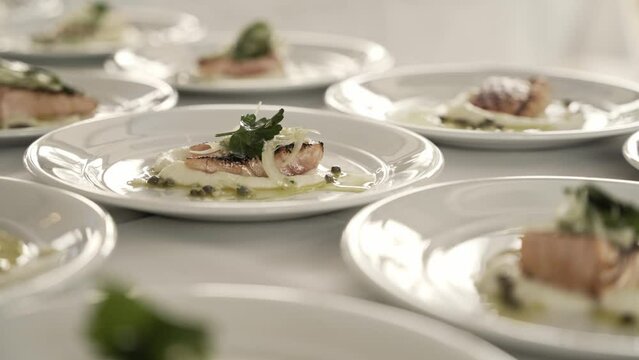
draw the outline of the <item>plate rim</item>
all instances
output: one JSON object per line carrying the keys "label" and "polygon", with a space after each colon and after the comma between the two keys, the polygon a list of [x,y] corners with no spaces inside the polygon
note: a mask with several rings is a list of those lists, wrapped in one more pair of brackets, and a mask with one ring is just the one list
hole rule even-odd
{"label": "plate rim", "polygon": [[[384,72],[393,68],[396,61],[385,45],[368,39],[348,35],[283,29],[275,31],[276,36],[283,39],[285,43],[291,46],[299,45],[318,44],[329,46],[338,46],[345,49],[354,50],[367,54],[371,51],[377,51],[384,55],[377,60],[372,62],[367,61],[354,73],[338,79],[304,82],[298,83],[284,84],[273,86],[263,86],[255,88],[240,86],[200,86],[192,84],[170,84],[181,91],[189,93],[232,94],[250,93],[285,92],[323,88],[351,77]],[[105,64],[105,69],[110,72],[130,72],[125,68],[116,60],[124,54],[132,54],[137,56],[138,48],[126,47],[115,52],[113,59]],[[238,33],[237,31],[227,30],[218,30],[214,31],[208,31],[204,37],[196,42],[181,45],[190,45],[204,43],[213,43],[220,42],[216,38],[224,38]],[[172,44],[162,44],[159,46],[166,46]],[[149,46],[142,46],[142,49]]]}
{"label": "plate rim", "polygon": [[[408,130],[389,124],[376,124],[381,127],[417,141],[424,146],[424,151],[428,150],[433,152],[433,158],[428,170],[419,178],[414,179],[397,187],[386,190],[379,190],[371,189],[353,196],[322,202],[314,211],[306,212],[299,216],[290,216],[292,210],[300,209],[311,200],[280,200],[274,206],[272,202],[249,202],[245,203],[231,202],[217,202],[214,207],[209,203],[192,202],[187,206],[175,207],[167,212],[158,211],[158,205],[166,205],[166,201],[159,199],[143,199],[133,198],[120,194],[102,191],[97,192],[76,188],[51,175],[39,166],[38,151],[40,144],[59,131],[65,131],[69,128],[84,125],[80,123],[76,123],[55,130],[34,141],[26,150],[23,157],[23,163],[28,172],[37,179],[47,184],[76,192],[100,203],[142,211],[154,214],[162,214],[177,217],[183,217],[205,219],[221,219],[219,212],[223,210],[233,212],[231,215],[238,217],[237,221],[251,221],[247,219],[260,214],[266,215],[261,217],[275,216],[288,214],[285,218],[290,218],[330,212],[337,210],[350,208],[367,204],[422,181],[432,180],[442,172],[445,162],[441,149],[429,140],[422,136]],[[275,110],[283,108],[290,112],[338,117],[344,120],[357,122],[366,126],[371,125],[368,121],[359,117],[323,110],[291,106],[268,104],[260,107],[264,110]],[[195,105],[179,107],[164,111],[181,112],[186,112],[194,110],[241,110],[253,106],[253,104],[215,104],[211,105]],[[129,116],[133,122],[134,117],[141,114],[129,114],[117,117]],[[108,121],[115,118],[106,118],[93,121]]]}
{"label": "plate rim", "polygon": [[[336,293],[321,292],[316,290],[275,285],[216,282],[203,282],[199,283],[171,285],[167,287],[155,284],[133,286],[130,291],[137,295],[150,296],[159,294],[178,293],[181,298],[190,299],[197,298],[215,300],[244,300],[256,303],[268,303],[273,302],[286,307],[293,305],[325,312],[335,315],[346,314],[365,320],[377,321],[430,340],[443,348],[455,349],[464,353],[468,356],[475,355],[477,360],[515,360],[515,358],[496,346],[477,336],[438,320],[410,311],[362,298]],[[51,311],[50,306],[42,302],[30,307],[31,303],[24,307],[19,306],[10,308],[4,315],[13,318],[43,311]],[[69,294],[56,300],[53,308],[59,308],[61,303],[70,296],[75,300],[79,298],[82,305],[87,302],[86,298],[94,298],[94,291],[90,289]],[[458,341],[463,342],[464,347],[459,347]],[[67,303],[61,306],[68,309]]]}
{"label": "plate rim", "polygon": [[95,244],[97,247],[91,251],[89,258],[82,257],[88,255],[83,252],[69,262],[18,281],[9,283],[6,287],[0,288],[0,308],[14,303],[21,299],[39,296],[62,289],[79,280],[88,276],[96,271],[112,253],[117,243],[117,226],[111,215],[96,203],[87,198],[69,191],[27,180],[4,176],[0,176],[0,183],[9,182],[22,186],[34,188],[41,192],[47,192],[70,198],[89,209],[101,220],[100,226],[104,226],[104,237],[100,242]]}
{"label": "plate rim", "polygon": [[[336,94],[341,93],[340,89],[349,85],[360,85],[364,82],[414,74],[425,74],[429,75],[445,73],[473,73],[483,71],[507,71],[538,74],[607,85],[632,91],[637,94],[637,99],[629,103],[620,105],[630,111],[639,109],[639,82],[618,77],[594,72],[557,67],[533,66],[526,66],[500,63],[478,62],[468,63],[438,64],[422,64],[401,66],[382,73],[366,74],[355,76],[332,85],[327,89],[324,95],[324,102],[330,108],[340,112],[364,116],[354,112],[337,100]],[[391,123],[425,135],[458,140],[468,139],[482,141],[498,141],[502,143],[513,141],[526,142],[597,139],[627,133],[639,129],[639,118],[631,123],[618,125],[603,129],[587,130],[559,130],[524,133],[500,133],[461,129],[449,129],[437,127],[417,126],[384,119],[377,119],[367,116],[368,121],[379,121]]]}
{"label": "plate rim", "polygon": [[[522,326],[535,332],[536,336],[524,337],[517,337],[503,330],[495,331],[488,322],[474,323],[454,311],[440,312],[434,307],[410,295],[383,276],[378,276],[378,272],[364,260],[362,255],[353,250],[359,243],[357,233],[363,223],[372,213],[390,202],[415,194],[441,188],[485,183],[523,181],[537,181],[541,182],[551,180],[578,181],[589,181],[629,185],[639,187],[639,182],[635,181],[597,177],[567,176],[542,176],[519,176],[485,177],[475,179],[457,180],[431,184],[403,191],[366,206],[357,212],[349,221],[342,233],[340,244],[341,255],[350,270],[367,285],[385,298],[398,305],[422,313],[503,345],[516,349],[549,355],[562,356],[573,358],[604,356],[613,356],[627,358],[635,357],[637,349],[626,348],[619,351],[602,351],[597,345],[582,341],[576,347],[576,337],[583,336],[598,338],[618,339],[620,335],[596,333],[571,329],[567,329],[513,320],[505,322],[510,331],[515,327],[520,334]],[[542,335],[545,341],[534,341]],[[499,317],[493,321],[505,321]],[[566,333],[572,338],[566,341]]]}
{"label": "plate rim", "polygon": [[38,126],[22,129],[0,129],[0,146],[3,141],[9,142],[20,141],[37,138],[57,129],[85,121],[94,121],[121,115],[168,110],[175,107],[178,103],[179,97],[177,90],[165,81],[161,79],[145,76],[130,74],[114,74],[87,69],[74,70],[68,69],[56,69],[60,72],[71,78],[81,78],[97,80],[119,80],[125,82],[146,85],[153,89],[148,93],[159,91],[163,94],[166,94],[166,99],[148,109],[140,109],[118,113],[110,113],[96,114],[89,118],[82,119],[65,125],[57,126]]}

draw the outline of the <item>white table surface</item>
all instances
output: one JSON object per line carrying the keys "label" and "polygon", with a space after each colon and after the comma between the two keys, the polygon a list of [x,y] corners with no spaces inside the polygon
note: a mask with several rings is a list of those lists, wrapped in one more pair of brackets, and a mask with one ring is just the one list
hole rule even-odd
{"label": "white table surface", "polygon": [[[341,259],[339,242],[342,230],[356,209],[291,221],[248,223],[221,223],[178,220],[120,209],[109,209],[118,223],[119,238],[116,249],[101,271],[102,275],[124,279],[128,282],[153,285],[213,282],[280,285],[337,293],[381,301],[374,292],[350,273]],[[445,169],[435,182],[498,176],[541,175],[585,176],[639,180],[639,173],[624,161],[620,149],[627,135],[569,148],[527,152],[471,150],[441,146],[445,159]],[[383,18],[384,27],[371,32],[373,39],[391,44],[390,48],[396,52],[399,63],[446,61],[446,57],[440,52],[429,59],[427,52],[410,53],[411,44],[401,42],[407,30],[403,20],[417,7],[426,5],[407,0],[398,2],[390,1],[377,1],[378,8],[371,10],[375,19]],[[215,103],[263,103],[324,108],[322,90],[255,97],[182,95],[180,105]],[[631,67],[631,51],[616,49],[613,56],[584,53],[570,61],[578,66],[616,74],[634,75],[635,69]],[[32,177],[23,169],[22,160],[25,146],[0,147],[0,175],[28,179]],[[500,52],[500,62],[522,62],[520,43]],[[535,59],[553,65],[565,65],[567,60],[557,49],[563,49],[560,44],[554,44],[555,58]],[[322,30],[318,21],[288,22],[304,30]],[[475,49],[469,60],[494,60],[486,49]],[[367,34],[366,25],[356,24],[351,27],[344,26],[351,34],[363,36]],[[451,50],[451,61],[460,61],[462,53],[458,48],[439,46]],[[579,32],[577,22],[587,23],[584,19],[572,19],[571,33]],[[191,10],[205,8],[204,1],[192,1]],[[270,1],[281,5],[278,9],[300,3],[288,1]],[[518,31],[534,36],[535,25],[529,29],[523,26]],[[512,2],[488,1],[493,6],[511,6]],[[543,17],[549,2],[537,9],[537,17]],[[442,4],[454,15],[460,6]],[[532,38],[530,47],[540,46],[546,39],[538,38],[536,43]],[[211,26],[212,18],[221,20],[219,16],[203,14]],[[358,11],[356,7],[342,8],[346,13]],[[337,24],[337,9],[329,13]],[[524,9],[531,8],[531,1],[525,1]],[[520,359],[535,359],[517,354]],[[222,2],[230,9],[230,2]],[[607,20],[615,24],[614,17]],[[456,38],[449,33],[446,38]],[[533,54],[528,48],[524,53]]]}

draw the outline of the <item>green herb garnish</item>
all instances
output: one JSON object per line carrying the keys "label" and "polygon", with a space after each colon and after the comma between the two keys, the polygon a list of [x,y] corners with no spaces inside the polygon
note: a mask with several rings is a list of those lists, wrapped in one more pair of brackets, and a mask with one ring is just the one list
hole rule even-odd
{"label": "green herb garnish", "polygon": [[282,127],[279,123],[284,119],[284,110],[280,109],[274,116],[268,119],[264,117],[258,120],[255,114],[247,114],[242,116],[240,122],[240,128],[233,132],[216,134],[216,137],[229,136],[227,147],[230,152],[235,156],[242,158],[252,158],[256,157],[261,158],[261,156],[265,142],[272,139],[281,132]]}
{"label": "green herb garnish", "polygon": [[253,59],[269,55],[273,52],[274,48],[272,36],[272,32],[268,24],[261,21],[259,21],[251,24],[242,30],[235,44],[231,50],[232,59],[239,60]]}
{"label": "green herb garnish", "polygon": [[102,25],[104,20],[111,9],[107,2],[103,1],[95,1],[82,10],[82,12],[65,20],[55,32],[33,35],[32,40],[37,43],[44,44],[50,44],[58,42],[67,42],[72,43],[82,41],[96,33]]}
{"label": "green herb garnish", "polygon": [[209,345],[207,335],[203,327],[199,325],[189,324],[170,318],[159,312],[148,304],[129,296],[123,288],[114,286],[104,288],[105,298],[96,305],[89,327],[89,333],[90,339],[98,352],[109,359],[126,360],[201,360],[209,358]]}
{"label": "green herb garnish", "polygon": [[54,93],[77,94],[79,91],[63,83],[56,75],[49,71],[42,68],[32,66],[22,62],[0,59],[0,86],[4,86],[29,90],[40,91],[44,91]]}
{"label": "green herb garnish", "polygon": [[566,189],[566,203],[562,213],[559,218],[558,225],[561,230],[574,233],[595,235],[601,237],[622,249],[628,250],[639,246],[639,210],[630,204],[619,201],[595,186],[587,184],[576,188]]}

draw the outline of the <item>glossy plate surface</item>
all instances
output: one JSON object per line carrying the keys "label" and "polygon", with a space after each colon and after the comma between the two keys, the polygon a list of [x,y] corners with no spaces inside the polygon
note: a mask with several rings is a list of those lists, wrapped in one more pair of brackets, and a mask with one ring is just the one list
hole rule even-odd
{"label": "glossy plate surface", "polygon": [[110,216],[94,203],[82,197],[50,187],[25,181],[0,177],[0,228],[29,244],[53,251],[49,254],[38,257],[22,266],[0,274],[0,306],[17,302],[25,297],[64,286],[73,280],[87,274],[96,268],[111,252],[116,240],[115,225]]}
{"label": "glossy plate surface", "polygon": [[281,91],[325,87],[337,81],[359,74],[386,70],[390,68],[394,61],[385,48],[378,44],[366,40],[334,35],[282,31],[277,33],[284,65],[284,74],[263,76],[254,78],[205,80],[197,75],[197,61],[199,57],[225,51],[237,34],[230,32],[213,32],[208,34],[205,40],[188,44],[147,47],[136,50],[124,50],[117,53],[112,64],[107,68],[138,73],[146,73],[166,80],[183,91],[222,93],[241,92]]}
{"label": "glossy plate surface", "polygon": [[[160,80],[147,77],[142,78],[133,76],[107,74],[100,72],[85,71],[55,70],[62,80],[99,101],[99,105],[94,115],[81,120],[92,120],[105,118],[120,114],[171,109],[177,102],[177,93],[171,86]],[[33,139],[63,125],[58,123],[53,126],[36,126],[27,128],[7,129],[0,129],[0,145],[19,142],[23,142],[27,139]]]}
{"label": "glossy plate surface", "polygon": [[[377,124],[332,112],[286,107],[284,126],[314,129],[320,132],[316,139],[324,142],[325,153],[321,164],[329,167],[337,165],[346,171],[375,174],[375,181],[371,189],[358,193],[315,191],[279,200],[203,201],[187,196],[185,189],[167,190],[130,186],[129,181],[139,177],[147,167],[153,164],[159,154],[169,149],[213,140],[215,134],[236,128],[241,115],[255,112],[255,105],[213,105],[207,106],[183,107],[164,112],[130,115],[98,121],[79,123],[48,134],[32,144],[25,155],[26,166],[40,181],[74,190],[95,200],[113,205],[173,216],[203,219],[228,220],[263,220],[301,217],[366,204],[419,181],[425,181],[435,176],[443,167],[443,158],[438,148],[424,138],[400,128],[384,124]],[[265,116],[276,112],[280,107],[262,105],[261,114]]]}
{"label": "glossy plate surface", "polygon": [[[426,353],[428,358],[454,360],[512,360],[512,358],[489,344],[460,331],[415,314],[359,300],[282,288],[241,285],[201,284],[174,289],[146,289],[139,292],[155,300],[156,305],[167,311],[200,321],[215,337],[210,340],[215,344],[215,360],[246,359],[277,360],[350,360],[354,359],[385,360],[400,357],[407,360],[423,359]],[[57,358],[70,360],[95,359],[85,338],[87,316],[90,312],[89,296],[71,298],[37,307],[24,307],[2,318],[0,329],[4,335],[0,339],[3,353],[13,359]]]}
{"label": "glossy plate surface", "polygon": [[204,32],[198,19],[190,14],[176,12],[166,9],[129,6],[125,7],[117,7],[117,10],[126,21],[131,25],[132,29],[125,32],[125,36],[119,41],[86,42],[81,44],[50,46],[46,47],[34,45],[31,41],[31,34],[50,31],[52,25],[60,21],[60,17],[25,26],[13,26],[5,33],[0,36],[0,56],[15,58],[27,61],[50,62],[102,58],[109,56],[119,50],[129,46],[140,46],[150,43],[174,42],[179,43],[199,40]]}
{"label": "glossy plate surface", "polygon": [[[331,86],[326,93],[325,100],[328,105],[342,112],[364,116],[374,120],[388,122],[407,128],[429,137],[432,141],[463,147],[506,149],[535,149],[565,146],[606,137],[632,132],[639,129],[639,85],[633,82],[586,73],[572,71],[529,68],[525,69],[506,66],[465,64],[444,66],[415,66],[398,68],[385,73],[359,76]],[[539,74],[546,78],[551,86],[553,99],[571,99],[594,105],[598,108],[621,115],[613,120],[588,128],[572,130],[525,132],[506,132],[454,129],[437,126],[429,126],[398,119],[394,114],[421,106],[433,106],[449,101],[462,91],[479,86],[484,79],[491,76],[509,76],[521,78],[528,78]]]}
{"label": "glossy plate surface", "polygon": [[628,140],[624,144],[622,151],[624,157],[629,164],[635,168],[639,170],[639,132],[637,132],[628,138]]}
{"label": "glossy plate surface", "polygon": [[639,184],[631,182],[581,178],[565,178],[523,177],[478,180],[435,185],[405,192],[380,201],[365,208],[352,219],[343,234],[342,248],[345,259],[368,282],[397,303],[439,318],[507,346],[548,356],[569,356],[581,359],[597,359],[636,358],[639,352],[636,335],[601,324],[588,317],[580,318],[558,317],[550,321],[518,320],[500,315],[481,297],[474,283],[491,257],[503,250],[517,248],[520,242],[519,237],[525,227],[552,223],[565,188],[590,182],[631,203],[639,204]]}

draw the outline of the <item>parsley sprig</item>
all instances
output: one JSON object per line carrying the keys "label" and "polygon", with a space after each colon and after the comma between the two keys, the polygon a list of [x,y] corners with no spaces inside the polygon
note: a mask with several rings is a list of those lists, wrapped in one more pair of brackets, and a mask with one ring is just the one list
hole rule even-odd
{"label": "parsley sprig", "polygon": [[96,350],[101,354],[111,359],[124,360],[203,360],[209,358],[212,348],[204,326],[198,323],[188,323],[168,315],[147,303],[129,296],[126,289],[112,284],[104,288],[105,298],[96,305],[89,324],[88,335]]}
{"label": "parsley sprig", "polygon": [[258,120],[255,114],[247,114],[242,116],[240,122],[240,127],[238,130],[231,132],[216,134],[216,137],[229,136],[228,145],[228,150],[234,155],[241,158],[252,158],[261,156],[265,142],[272,139],[281,132],[282,127],[279,123],[284,119],[284,109],[280,109],[277,113],[270,118],[263,117]]}

